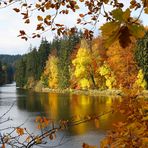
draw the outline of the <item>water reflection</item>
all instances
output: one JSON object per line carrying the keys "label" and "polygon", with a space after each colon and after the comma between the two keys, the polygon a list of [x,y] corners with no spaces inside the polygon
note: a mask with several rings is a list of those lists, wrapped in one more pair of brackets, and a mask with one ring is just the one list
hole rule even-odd
{"label": "water reflection", "polygon": [[[17,102],[18,108],[21,110],[25,110],[29,112],[36,112],[40,114],[44,114],[50,118],[56,120],[54,121],[58,121],[62,119],[66,119],[70,120],[72,119],[79,120],[84,118],[85,117],[93,115],[99,115],[110,110],[113,103],[119,103],[120,99],[119,98],[111,97],[101,97],[103,96],[97,97],[92,97],[85,95],[64,94],[46,93],[36,93],[29,91],[24,91],[23,89],[24,96],[25,97],[18,97]],[[104,130],[109,129],[112,127],[112,123],[117,120],[121,120],[121,116],[118,114],[107,114],[100,117],[99,122],[94,121],[88,122],[75,126],[70,129],[70,133],[73,134],[83,134],[89,131],[96,130],[96,126],[98,128],[99,125],[99,130]],[[19,96],[20,92],[22,95],[22,90],[18,89],[17,94]]]}
{"label": "water reflection", "polygon": [[[64,94],[46,93],[37,93],[29,91],[16,88],[15,84],[11,85],[6,85],[0,88],[0,114],[4,113],[10,106],[14,101],[17,101],[15,105],[6,117],[10,117],[14,120],[4,125],[4,127],[13,126],[17,126],[19,125],[28,119],[24,126],[28,129],[33,130],[33,133],[36,132],[35,124],[34,119],[35,121],[36,116],[41,114],[58,121],[61,119],[78,120],[82,119],[87,116],[92,115],[99,115],[111,109],[111,105],[114,103],[119,103],[120,99],[113,97],[92,97],[85,95]],[[67,148],[71,147],[72,148],[81,147],[82,143],[84,142],[95,145],[99,143],[99,138],[103,137],[106,130],[112,128],[112,123],[123,118],[118,114],[107,114],[100,117],[99,122],[97,121],[86,122],[72,127],[68,130],[64,132],[68,138],[71,138],[70,142],[65,144],[59,148]],[[59,133],[61,135],[64,133]]]}

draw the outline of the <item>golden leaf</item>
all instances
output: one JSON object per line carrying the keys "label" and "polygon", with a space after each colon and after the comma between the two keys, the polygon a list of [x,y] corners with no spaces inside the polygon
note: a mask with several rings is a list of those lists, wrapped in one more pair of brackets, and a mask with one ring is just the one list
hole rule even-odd
{"label": "golden leaf", "polygon": [[52,19],[51,18],[51,15],[47,15],[45,19],[48,20]]}
{"label": "golden leaf", "polygon": [[145,13],[148,14],[148,8],[147,6],[144,10]]}
{"label": "golden leaf", "polygon": [[18,128],[20,127],[16,128],[16,131],[18,134],[20,136],[24,134],[24,129],[22,128]]}
{"label": "golden leaf", "polygon": [[41,5],[36,3],[35,7],[37,8],[41,7],[39,6]]}
{"label": "golden leaf", "polygon": [[42,143],[41,137],[40,139],[38,136],[35,138],[35,142],[38,144]]}
{"label": "golden leaf", "polygon": [[43,21],[43,20],[42,16],[37,16],[38,21]]}
{"label": "golden leaf", "polygon": [[45,5],[45,7],[47,10],[51,8],[51,2],[49,0]]}

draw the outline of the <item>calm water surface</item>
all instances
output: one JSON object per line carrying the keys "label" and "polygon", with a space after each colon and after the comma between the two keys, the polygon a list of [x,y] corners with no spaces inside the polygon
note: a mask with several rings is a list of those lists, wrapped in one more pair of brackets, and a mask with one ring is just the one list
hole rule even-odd
{"label": "calm water surface", "polygon": [[[92,97],[84,95],[57,94],[53,93],[37,93],[29,91],[16,88],[15,83],[9,84],[0,87],[0,116],[15,102],[15,104],[9,113],[5,117],[6,120],[9,116],[13,120],[1,125],[0,124],[0,129],[10,126],[18,126],[22,123],[24,123],[23,127],[25,127],[31,131],[37,133],[35,122],[35,118],[39,115],[43,115],[58,121],[61,119],[70,119],[73,117],[81,118],[88,115],[98,115],[110,110],[111,106],[114,102],[119,104],[120,99],[111,97]],[[58,145],[62,138],[63,138],[62,142],[66,144],[57,147],[62,148],[79,148],[82,146],[83,142],[99,146],[99,142],[104,136],[106,131],[112,127],[113,122],[121,120],[121,116],[118,114],[109,114],[102,116],[99,120],[99,129],[98,124],[93,121],[84,123],[73,127],[63,132],[58,133],[56,140],[53,141],[46,147]],[[5,132],[7,131],[2,131]]]}

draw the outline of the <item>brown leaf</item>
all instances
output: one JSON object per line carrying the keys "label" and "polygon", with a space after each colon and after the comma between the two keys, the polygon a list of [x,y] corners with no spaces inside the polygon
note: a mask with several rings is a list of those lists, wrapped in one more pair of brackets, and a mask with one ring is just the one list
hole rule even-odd
{"label": "brown leaf", "polygon": [[16,131],[20,137],[21,136],[24,134],[24,129],[22,128],[18,128],[20,127],[16,128]]}
{"label": "brown leaf", "polygon": [[28,38],[26,37],[21,37],[21,39],[25,39],[27,42]]}
{"label": "brown leaf", "polygon": [[39,6],[41,5],[36,3],[35,7],[37,8],[41,7]]}
{"label": "brown leaf", "polygon": [[79,14],[80,17],[84,17],[84,14]]}
{"label": "brown leaf", "polygon": [[130,36],[132,35],[130,33],[128,27],[124,26],[122,27],[121,28],[119,32],[120,36],[119,34],[119,42],[121,46],[121,47],[125,48],[128,47],[128,46],[131,42]]}
{"label": "brown leaf", "polygon": [[30,20],[28,19],[23,23],[25,23],[29,24],[30,22]]}
{"label": "brown leaf", "polygon": [[36,38],[38,36],[35,35],[33,36],[32,37],[32,38]]}
{"label": "brown leaf", "polygon": [[23,3],[22,6],[22,7],[26,7],[27,5],[27,3]]}
{"label": "brown leaf", "polygon": [[19,11],[20,13],[20,9],[16,8],[13,9],[13,10],[18,13]]}
{"label": "brown leaf", "polygon": [[81,23],[81,19],[77,19],[77,24]]}
{"label": "brown leaf", "polygon": [[61,27],[64,25],[62,24],[56,24],[56,26]]}
{"label": "brown leaf", "polygon": [[49,0],[45,5],[45,7],[47,10],[51,8],[51,2]]}
{"label": "brown leaf", "polygon": [[51,18],[51,15],[47,15],[46,18],[48,20],[52,19]]}
{"label": "brown leaf", "polygon": [[37,16],[38,21],[43,21],[43,20],[42,16]]}
{"label": "brown leaf", "polygon": [[20,30],[20,35],[23,36],[21,35],[26,35],[26,34],[24,30]]}
{"label": "brown leaf", "polygon": [[35,35],[39,38],[41,37],[40,34]]}
{"label": "brown leaf", "polygon": [[49,139],[52,140],[53,140],[53,136],[52,132],[49,136]]}

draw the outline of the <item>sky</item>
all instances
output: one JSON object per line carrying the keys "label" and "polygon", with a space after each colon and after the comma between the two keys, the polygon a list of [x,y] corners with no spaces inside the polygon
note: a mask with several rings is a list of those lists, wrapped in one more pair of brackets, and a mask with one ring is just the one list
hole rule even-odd
{"label": "sky", "polygon": [[[38,47],[41,41],[41,38],[37,39],[29,39],[26,43],[26,41],[21,39],[18,37],[19,31],[20,30],[24,29],[28,31],[26,32],[32,33],[33,30],[35,30],[35,26],[36,22],[35,19],[32,19],[32,21],[30,25],[23,24],[22,17],[13,11],[11,5],[10,7],[2,9],[0,9],[0,54],[12,54],[10,55],[23,54],[29,52],[29,48],[32,44],[32,47]],[[56,19],[60,22],[67,24],[67,26],[75,26],[75,23],[77,19],[78,15],[77,13],[73,13],[68,16],[67,15],[65,20],[65,17],[61,16],[58,18]],[[48,41],[51,41],[55,35],[51,32],[45,32],[47,33],[43,34],[43,37],[46,37]],[[140,18],[145,26],[148,25],[148,15],[142,14],[142,15]],[[99,26],[103,24],[103,21],[100,21]],[[139,13],[137,12],[132,15],[135,16]]]}

